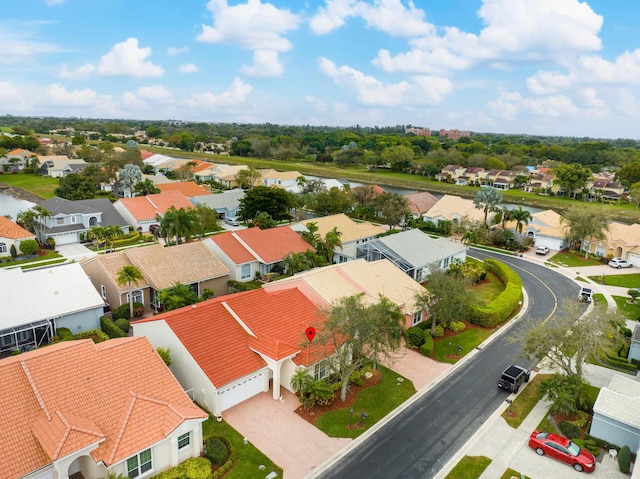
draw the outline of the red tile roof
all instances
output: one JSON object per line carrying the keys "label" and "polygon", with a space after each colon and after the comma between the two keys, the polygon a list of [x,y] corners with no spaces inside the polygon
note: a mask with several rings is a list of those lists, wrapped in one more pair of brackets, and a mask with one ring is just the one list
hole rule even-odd
{"label": "red tile roof", "polygon": [[172,191],[179,191],[187,197],[192,197],[206,195],[211,193],[208,187],[198,184],[193,181],[188,181],[184,182],[161,183],[157,185],[160,190],[164,193]]}
{"label": "red tile roof", "polygon": [[[0,395],[0,420],[3,425],[3,446],[0,450],[0,478],[9,479],[21,477],[81,448],[100,444],[91,453],[93,460],[104,463],[107,467],[151,446],[164,439],[187,419],[206,418],[206,414],[193,404],[146,338],[142,337],[111,339],[95,345],[91,339],[65,342],[0,360],[0,377],[4,384],[11,384]],[[131,374],[130,365],[135,365],[135,374]]]}
{"label": "red tile roof", "polygon": [[192,204],[182,192],[178,191],[169,191],[169,192],[138,197],[128,198],[123,198],[119,200],[127,209],[137,221],[155,219],[157,214],[164,215],[171,205],[177,209],[184,208],[188,209],[193,208]]}
{"label": "red tile roof", "polygon": [[0,216],[0,238],[14,239],[12,240],[35,238],[34,234],[23,228],[11,220],[3,216]]}
{"label": "red tile roof", "polygon": [[216,235],[211,238],[236,264],[240,264],[257,260],[268,264],[280,261],[290,252],[299,253],[314,249],[292,229],[288,226],[279,227],[262,230],[257,227]]}
{"label": "red tile roof", "polygon": [[144,160],[156,154],[147,150],[141,149],[138,151],[140,151],[141,159]]}

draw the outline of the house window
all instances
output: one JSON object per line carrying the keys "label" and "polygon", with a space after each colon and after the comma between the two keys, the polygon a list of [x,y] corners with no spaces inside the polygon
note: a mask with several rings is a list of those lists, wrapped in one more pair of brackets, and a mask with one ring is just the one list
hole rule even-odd
{"label": "house window", "polygon": [[191,433],[189,432],[178,437],[178,449],[181,449],[190,445],[190,439]]}
{"label": "house window", "polygon": [[77,218],[75,216],[71,216],[70,219],[71,219],[71,223],[74,224],[77,222]]}
{"label": "house window", "polygon": [[[131,293],[133,297],[133,303],[137,302],[142,303],[144,304],[143,299],[143,294],[142,290],[136,290]],[[129,301],[130,296],[128,292],[126,296],[127,302],[129,302]]]}
{"label": "house window", "polygon": [[450,263],[450,257],[447,257],[443,259],[442,266],[445,269],[449,267]]}
{"label": "house window", "polygon": [[327,358],[315,364],[314,369],[314,379],[317,380],[324,379],[329,375],[330,371],[329,362]]}
{"label": "house window", "polygon": [[422,311],[420,311],[413,314],[412,323],[412,325],[415,325],[421,322],[422,318]]}
{"label": "house window", "polygon": [[7,247],[6,243],[2,242],[0,242],[0,253],[6,253],[7,251]]}
{"label": "house window", "polygon": [[60,226],[65,224],[64,217],[60,217],[56,218],[56,225]]}
{"label": "house window", "polygon": [[243,264],[241,268],[241,279],[247,279],[251,277],[251,268],[250,264]]}
{"label": "house window", "polygon": [[152,460],[151,449],[146,449],[148,450],[143,451],[138,454],[127,459],[127,470],[129,478],[133,479],[151,470],[152,468]]}
{"label": "house window", "polygon": [[106,299],[107,297],[107,291],[105,286],[103,285],[101,285],[101,294],[103,299]]}

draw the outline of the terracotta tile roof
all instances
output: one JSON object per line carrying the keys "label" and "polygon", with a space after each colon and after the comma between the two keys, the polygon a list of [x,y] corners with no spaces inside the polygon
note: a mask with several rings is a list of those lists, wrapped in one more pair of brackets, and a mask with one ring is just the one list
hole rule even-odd
{"label": "terracotta tile roof", "polygon": [[364,221],[355,221],[343,213],[335,215],[320,217],[302,221],[300,224],[307,225],[313,221],[318,227],[318,233],[323,237],[335,227],[341,233],[340,240],[344,244],[364,238],[375,236],[386,231],[386,228]]}
{"label": "terracotta tile roof", "polygon": [[140,151],[141,159],[144,160],[154,155],[154,153],[147,150],[142,149],[138,150]]}
{"label": "terracotta tile roof", "polygon": [[188,181],[184,182],[177,182],[157,184],[159,188],[163,194],[171,191],[179,191],[187,197],[201,196],[202,195],[211,194],[211,193],[208,187],[198,184],[193,181]]}
{"label": "terracotta tile roof", "polygon": [[137,221],[156,219],[156,215],[164,215],[171,205],[178,209],[182,208],[189,209],[194,208],[186,196],[181,191],[169,191],[169,192],[138,197],[128,198],[123,198],[118,200],[131,214]]}
{"label": "terracotta tile roof", "polygon": [[19,239],[35,239],[35,235],[4,216],[0,216],[0,238],[4,238],[16,240]]}
{"label": "terracotta tile roof", "polygon": [[291,252],[300,253],[314,249],[292,229],[288,226],[279,227],[262,230],[258,228],[249,228],[216,235],[211,238],[231,259],[234,263],[239,264],[257,260],[265,264],[278,262]]}
{"label": "terracotta tile roof", "polygon": [[409,207],[410,211],[414,214],[421,214],[425,213],[438,202],[438,198],[432,194],[428,192],[418,192],[416,193],[404,195],[409,202]]}
{"label": "terracotta tile roof", "polygon": [[[100,445],[90,453],[95,462],[102,461],[107,467],[151,446],[164,438],[186,419],[207,418],[206,414],[193,404],[145,337],[132,337],[111,340],[97,344],[88,339],[61,343],[0,360],[0,376],[4,384],[11,384],[0,396],[0,419],[3,425],[3,446],[0,450],[0,478],[9,479],[21,477],[81,448],[94,444]],[[131,374],[128,367],[135,363],[136,374]]]}

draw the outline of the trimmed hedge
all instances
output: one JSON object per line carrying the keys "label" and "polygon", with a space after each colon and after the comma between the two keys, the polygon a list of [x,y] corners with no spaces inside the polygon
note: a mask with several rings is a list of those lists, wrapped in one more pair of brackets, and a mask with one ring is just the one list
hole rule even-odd
{"label": "trimmed hedge", "polygon": [[100,317],[100,325],[103,332],[110,338],[128,337],[128,335],[121,330],[121,329],[117,327],[115,323],[105,316]]}
{"label": "trimmed hedge", "polygon": [[436,337],[443,337],[445,332],[443,326],[441,325],[437,325],[434,330],[433,336]]}
{"label": "trimmed hedge", "polygon": [[63,327],[59,327],[61,328],[57,328],[57,335],[60,341],[66,341],[73,340],[74,336],[70,329]]}
{"label": "trimmed hedge", "polygon": [[487,305],[481,305],[473,304],[471,307],[471,313],[470,322],[483,327],[494,327],[510,318],[518,307],[523,298],[521,279],[516,272],[501,262],[493,259],[485,259],[486,268],[498,276],[505,286],[504,291],[495,299]]}
{"label": "trimmed hedge", "polygon": [[127,319],[123,318],[119,318],[114,321],[114,324],[125,333],[128,333],[130,328],[130,323]]}
{"label": "trimmed hedge", "polygon": [[623,369],[631,371],[637,371],[638,367],[636,364],[630,363],[626,359],[608,354],[605,354],[604,360],[614,366]]}
{"label": "trimmed hedge", "polygon": [[230,455],[228,441],[223,436],[214,436],[206,441],[204,455],[213,464],[219,466],[226,462]]}
{"label": "trimmed hedge", "polygon": [[405,337],[407,345],[410,349],[419,349],[425,342],[425,331],[417,326],[413,326],[405,330]]}
{"label": "trimmed hedge", "polygon": [[429,331],[424,331],[424,338],[425,342],[420,347],[420,353],[425,356],[430,357],[431,357],[433,352],[434,346],[434,340],[432,336],[430,335]]}
{"label": "trimmed hedge", "polygon": [[630,469],[631,457],[631,452],[629,447],[626,445],[619,449],[617,457],[619,468],[622,473],[629,473]]}
{"label": "trimmed hedge", "polygon": [[584,439],[586,440],[576,438],[571,440],[582,448],[590,452],[595,456],[599,455],[600,449],[597,445],[595,440],[591,439]]}
{"label": "trimmed hedge", "polygon": [[207,458],[201,457],[188,459],[179,465],[171,469],[154,476],[150,479],[212,479],[211,463]]}
{"label": "trimmed hedge", "polygon": [[449,328],[452,332],[461,332],[465,330],[466,326],[464,322],[462,321],[451,321]]}
{"label": "trimmed hedge", "polygon": [[[74,339],[83,339],[89,337],[96,336],[102,341],[106,341],[110,339],[108,335],[102,331],[97,329],[93,329],[95,330],[90,330],[84,331],[79,333],[74,336]],[[94,342],[96,342],[95,339]]]}

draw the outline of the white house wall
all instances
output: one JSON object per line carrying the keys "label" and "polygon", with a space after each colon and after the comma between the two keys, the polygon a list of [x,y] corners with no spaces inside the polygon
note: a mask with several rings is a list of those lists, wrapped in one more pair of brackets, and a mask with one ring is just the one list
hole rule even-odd
{"label": "white house wall", "polygon": [[288,390],[292,392],[291,385],[291,380],[297,369],[297,367],[294,362],[290,358],[281,365],[280,378],[281,387],[283,387]]}
{"label": "white house wall", "polygon": [[56,329],[62,327],[67,328],[74,334],[84,331],[96,329],[100,329],[100,318],[104,313],[103,307],[102,307],[80,312],[78,312],[66,315],[60,318],[55,319],[55,325]]}

